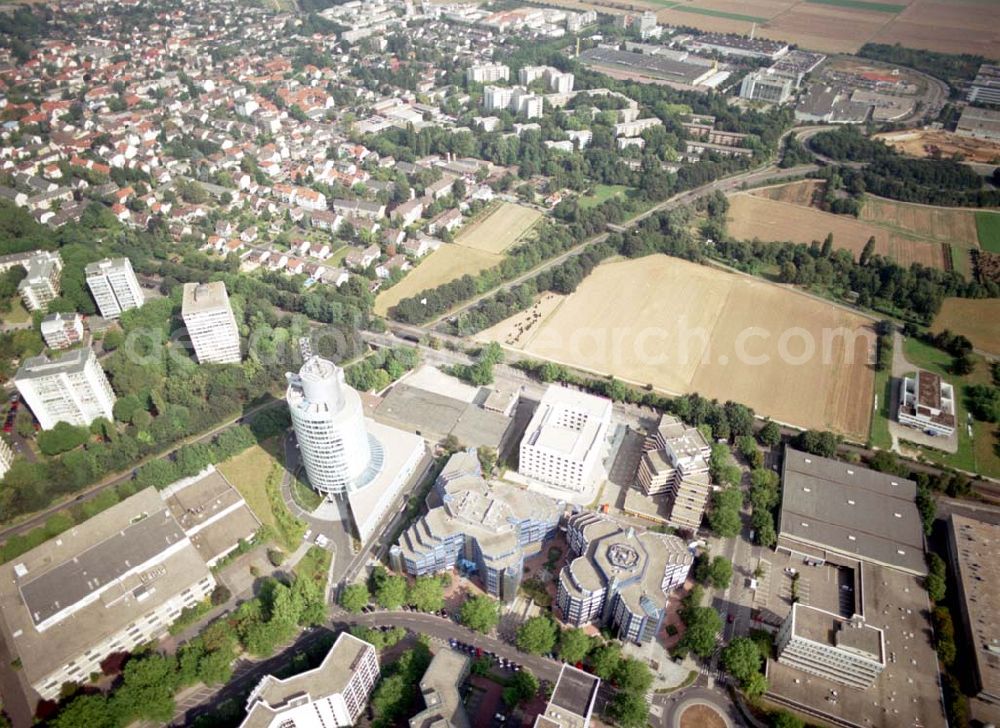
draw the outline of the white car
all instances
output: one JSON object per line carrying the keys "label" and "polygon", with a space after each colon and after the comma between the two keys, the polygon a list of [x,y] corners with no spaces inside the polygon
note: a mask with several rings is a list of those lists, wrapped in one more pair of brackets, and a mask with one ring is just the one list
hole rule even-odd
{"label": "white car", "polygon": [[303,539],[307,541],[309,540],[311,535],[312,535],[312,531],[311,529],[306,531],[303,537]]}

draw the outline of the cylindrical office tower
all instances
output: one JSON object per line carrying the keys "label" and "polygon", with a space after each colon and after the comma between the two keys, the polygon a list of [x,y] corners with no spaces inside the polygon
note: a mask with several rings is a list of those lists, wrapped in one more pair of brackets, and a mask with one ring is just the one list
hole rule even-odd
{"label": "cylindrical office tower", "polygon": [[345,383],[343,369],[323,358],[313,356],[304,363],[297,375],[291,373],[287,375],[289,384],[286,396],[302,459],[311,487],[325,496],[345,493],[354,488],[371,464],[372,457],[370,441],[365,425],[361,400],[357,392]]}

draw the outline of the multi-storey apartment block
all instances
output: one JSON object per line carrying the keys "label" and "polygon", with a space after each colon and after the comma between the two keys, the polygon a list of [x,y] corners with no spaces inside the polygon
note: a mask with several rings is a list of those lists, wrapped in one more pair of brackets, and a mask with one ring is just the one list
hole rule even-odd
{"label": "multi-storey apartment block", "polygon": [[44,354],[24,360],[14,378],[15,385],[39,422],[42,429],[50,429],[60,420],[76,426],[87,426],[96,418],[103,417],[113,421],[113,407],[116,398],[104,372],[93,351],[88,347],[64,353],[59,358],[51,360]]}
{"label": "multi-storey apartment block", "polygon": [[283,679],[268,675],[263,678],[249,695],[247,702],[247,715],[240,728],[346,728],[356,724],[380,675],[378,659],[374,646],[346,632],[341,632],[321,665],[311,670]]}
{"label": "multi-storey apartment block", "polygon": [[239,332],[224,283],[220,282],[203,283],[184,283],[182,305],[182,317],[199,363],[239,363],[241,359]]}
{"label": "multi-storey apartment block", "polygon": [[466,72],[466,77],[469,82],[482,83],[494,83],[498,81],[507,81],[510,77],[510,70],[508,66],[500,63],[487,63],[474,65],[469,67]]}
{"label": "multi-storey apartment block", "polygon": [[117,319],[123,311],[140,307],[144,301],[142,290],[128,258],[107,259],[86,265],[85,273],[88,286],[102,316],[107,319]]}
{"label": "multi-storey apartment block", "polygon": [[30,312],[43,309],[60,294],[60,275],[63,265],[62,259],[57,252],[39,251],[31,256],[27,261],[25,266],[27,274],[18,285],[18,291],[21,296],[25,306]]}
{"label": "multi-storey apartment block", "polygon": [[40,328],[43,339],[48,347],[54,349],[64,349],[82,341],[84,335],[83,320],[80,314],[53,313],[48,315],[41,321]]}
{"label": "multi-storey apartment block", "polygon": [[474,450],[453,454],[435,483],[433,496],[440,505],[433,507],[403,534],[389,554],[393,568],[417,576],[449,570],[456,566],[479,575],[487,592],[506,601],[513,600],[520,584],[525,559],[540,551],[544,542],[555,535],[565,504],[538,494],[510,487],[491,487],[482,477],[479,462]]}
{"label": "multi-storey apartment block", "polygon": [[594,621],[611,626],[622,640],[643,643],[653,640],[661,628],[665,615],[668,592],[684,583],[694,559],[684,542],[677,537],[623,527],[611,520],[588,511],[571,516],[567,526],[567,536],[574,558],[560,572],[557,603],[565,621],[578,627]]}

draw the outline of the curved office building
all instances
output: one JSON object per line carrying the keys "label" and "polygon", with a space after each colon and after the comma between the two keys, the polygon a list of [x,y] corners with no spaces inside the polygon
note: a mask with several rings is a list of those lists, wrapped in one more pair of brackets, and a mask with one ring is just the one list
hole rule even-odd
{"label": "curved office building", "polygon": [[384,456],[379,442],[367,432],[360,395],[344,381],[344,370],[324,358],[313,356],[303,364],[298,374],[288,374],[289,385],[286,396],[302,459],[311,487],[324,496],[348,493],[362,488],[373,480],[381,470]]}

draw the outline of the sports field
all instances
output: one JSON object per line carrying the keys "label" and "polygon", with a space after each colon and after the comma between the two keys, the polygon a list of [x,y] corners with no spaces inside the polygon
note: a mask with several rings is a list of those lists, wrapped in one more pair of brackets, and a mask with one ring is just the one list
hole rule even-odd
{"label": "sports field", "polygon": [[946,248],[935,238],[918,238],[903,229],[857,219],[852,216],[828,213],[814,208],[773,199],[754,194],[741,193],[731,197],[727,226],[729,233],[737,240],[786,241],[808,244],[815,240],[822,241],[829,232],[833,234],[834,248],[850,250],[857,259],[870,237],[876,238],[876,253],[891,257],[905,267],[915,262],[944,270]]}
{"label": "sports field", "polygon": [[946,329],[966,336],[976,348],[1000,356],[1000,299],[981,299],[945,298],[941,310],[935,318],[931,330],[936,332]]}
{"label": "sports field", "polygon": [[741,402],[777,420],[800,426],[831,429],[863,442],[868,437],[874,373],[869,363],[873,335],[864,317],[783,287],[662,255],[601,264],[580,286],[513,346],[531,355],[675,393],[696,392],[708,397]]}
{"label": "sports field", "polygon": [[504,202],[489,214],[462,228],[456,239],[458,245],[489,253],[498,254],[502,253],[517,241],[539,221],[543,214],[535,209]]}
{"label": "sports field", "polygon": [[756,36],[794,43],[805,49],[836,53],[857,51],[865,42],[887,43],[951,53],[973,53],[995,59],[997,43],[995,3],[990,0],[824,0],[549,0],[548,4],[575,9],[593,9],[603,13],[622,14],[648,8],[656,12],[661,24],[696,27],[703,30],[746,35],[753,30]]}

